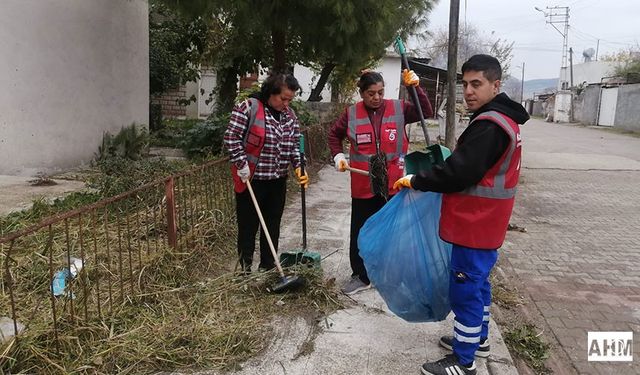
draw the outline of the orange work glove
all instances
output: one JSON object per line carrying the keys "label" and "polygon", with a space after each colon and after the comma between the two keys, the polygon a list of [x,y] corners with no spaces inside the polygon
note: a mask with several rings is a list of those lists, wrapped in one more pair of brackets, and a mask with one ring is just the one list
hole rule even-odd
{"label": "orange work glove", "polygon": [[309,181],[308,175],[306,171],[305,170],[304,174],[301,174],[301,168],[299,167],[295,169],[295,173],[298,179],[300,185],[302,185],[305,189],[308,187]]}
{"label": "orange work glove", "polygon": [[419,78],[413,70],[404,69],[402,73],[402,77],[403,85],[408,86],[418,86],[420,82]]}
{"label": "orange work glove", "polygon": [[393,188],[393,189],[397,189],[408,188],[413,189],[412,185],[411,184],[411,180],[414,176],[413,174],[409,174],[399,179],[394,183]]}

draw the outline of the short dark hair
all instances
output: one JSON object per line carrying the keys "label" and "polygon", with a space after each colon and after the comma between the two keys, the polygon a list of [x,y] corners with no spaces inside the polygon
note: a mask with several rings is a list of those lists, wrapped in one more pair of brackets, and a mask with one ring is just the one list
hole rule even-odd
{"label": "short dark hair", "polygon": [[384,85],[384,81],[382,76],[380,73],[372,71],[367,71],[361,75],[357,85],[361,93],[367,90],[370,86],[380,82]]}
{"label": "short dark hair", "polygon": [[260,90],[260,98],[264,103],[268,100],[271,95],[276,95],[281,93],[283,86],[294,92],[294,93],[301,89],[298,81],[294,76],[290,74],[285,74],[279,73],[277,74],[273,74],[267,77],[267,79],[263,83]]}
{"label": "short dark hair", "polygon": [[462,66],[461,70],[463,74],[468,71],[472,71],[483,72],[484,77],[488,80],[492,82],[497,80],[501,80],[502,74],[502,69],[499,61],[494,57],[489,55],[483,54],[478,54],[469,58]]}

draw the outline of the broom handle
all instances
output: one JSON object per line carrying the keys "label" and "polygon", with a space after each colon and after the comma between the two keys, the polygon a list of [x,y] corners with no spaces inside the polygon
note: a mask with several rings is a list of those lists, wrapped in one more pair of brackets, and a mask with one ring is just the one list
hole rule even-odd
{"label": "broom handle", "polygon": [[250,195],[257,213],[261,226],[269,245],[271,251],[274,258],[274,262],[277,269],[282,278],[285,278],[285,275],[281,266],[278,260],[277,254],[270,235],[263,217],[250,182],[251,181],[247,180],[246,184],[248,188]]}
{"label": "broom handle", "polygon": [[367,171],[361,169],[353,168],[347,165],[345,169],[350,171],[351,172],[363,175],[365,176],[369,176],[370,173]]}

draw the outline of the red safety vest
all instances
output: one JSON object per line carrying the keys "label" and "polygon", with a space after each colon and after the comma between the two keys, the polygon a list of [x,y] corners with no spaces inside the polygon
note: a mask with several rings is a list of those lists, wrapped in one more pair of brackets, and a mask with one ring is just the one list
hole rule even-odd
{"label": "red safety vest", "polygon": [[440,237],[445,241],[467,247],[479,249],[497,249],[503,244],[513,207],[520,172],[521,154],[521,136],[518,124],[510,118],[496,111],[490,111],[481,114],[472,121],[489,120],[500,126],[510,137],[509,146],[497,162],[485,175],[478,184],[458,193],[443,194],[440,224]]}
{"label": "red safety vest", "polygon": [[[247,161],[252,176],[254,172],[261,152],[265,142],[266,133],[265,122],[265,116],[263,104],[257,99],[253,98],[249,98],[250,106],[250,112],[247,126],[247,130],[244,136],[243,143]],[[242,193],[246,188],[246,184],[242,182],[240,178],[237,174],[238,169],[233,162],[231,168],[235,192]]]}
{"label": "red safety vest", "polygon": [[[388,173],[388,182],[389,196],[398,192],[392,188],[393,183],[404,175],[404,157],[407,152],[409,143],[405,131],[405,124],[402,101],[398,100],[384,100],[383,106],[384,112],[380,129],[380,134],[376,134],[373,126],[370,121],[367,111],[362,101],[348,108],[348,128],[347,133],[350,143],[350,167],[365,170],[369,170],[369,158],[376,153],[376,140],[379,140],[379,147],[386,157],[386,165]],[[351,172],[351,193],[353,198],[370,198],[374,196],[370,183],[369,177]]]}

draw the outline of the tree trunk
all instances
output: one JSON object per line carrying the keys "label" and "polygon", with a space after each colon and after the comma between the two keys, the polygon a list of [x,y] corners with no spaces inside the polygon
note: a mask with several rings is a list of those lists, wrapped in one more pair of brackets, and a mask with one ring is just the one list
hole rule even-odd
{"label": "tree trunk", "polygon": [[286,53],[285,49],[286,43],[286,35],[284,30],[278,25],[274,25],[272,28],[271,33],[273,52],[274,56],[273,73],[286,73]]}
{"label": "tree trunk", "polygon": [[218,86],[217,112],[220,113],[230,112],[234,105],[237,94],[237,86],[239,70],[234,62],[233,66],[222,69],[218,72],[218,76],[220,79]]}
{"label": "tree trunk", "polygon": [[336,64],[332,63],[325,63],[321,71],[319,79],[315,87],[311,92],[309,97],[306,101],[313,102],[317,102],[321,101],[321,93],[330,75],[334,68],[335,68]]}

